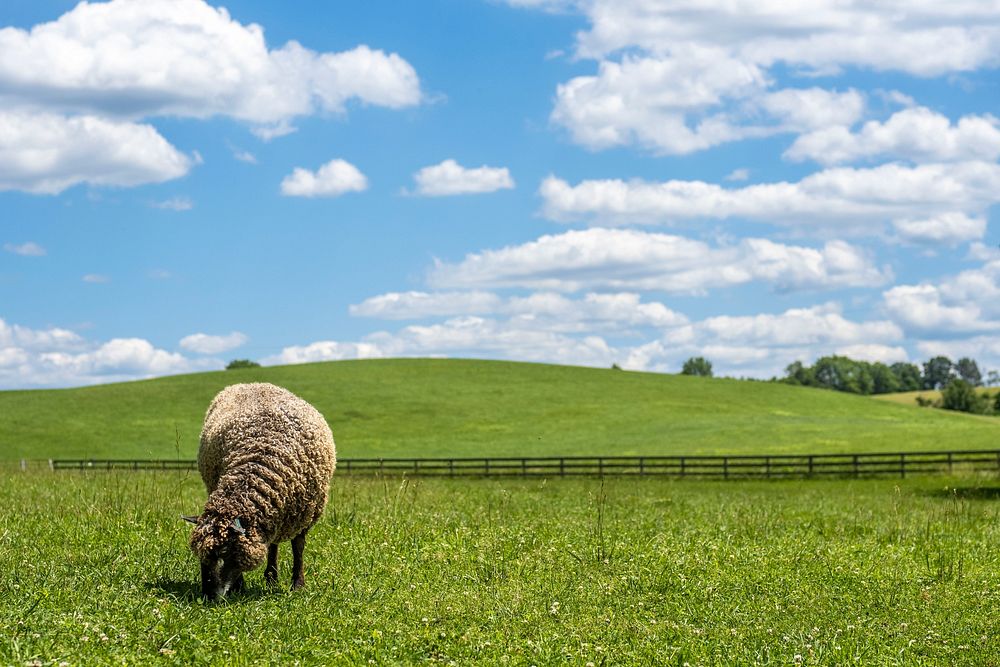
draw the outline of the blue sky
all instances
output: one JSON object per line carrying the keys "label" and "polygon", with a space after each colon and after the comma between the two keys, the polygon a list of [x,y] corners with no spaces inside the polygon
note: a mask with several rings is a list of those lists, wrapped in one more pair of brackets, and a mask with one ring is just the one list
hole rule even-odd
{"label": "blue sky", "polygon": [[771,377],[791,362],[836,353],[872,360],[920,362],[935,354],[975,357],[985,369],[1000,368],[1000,258],[996,203],[1000,198],[1000,14],[990,2],[861,4],[821,2],[805,5],[639,0],[532,0],[395,3],[131,0],[91,3],[9,0],[0,14],[0,388],[69,386],[218,368],[234,357],[274,364],[362,357],[431,356],[499,358],[676,372],[688,356],[706,355],[721,375]]}

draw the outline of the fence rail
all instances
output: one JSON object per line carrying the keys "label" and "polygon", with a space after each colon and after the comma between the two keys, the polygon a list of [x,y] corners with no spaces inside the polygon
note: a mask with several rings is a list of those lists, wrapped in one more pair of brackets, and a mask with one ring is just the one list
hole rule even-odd
{"label": "fence rail", "polygon": [[[505,477],[650,476],[717,479],[899,476],[961,472],[1000,472],[1000,449],[954,451],[795,455],[669,456],[537,457],[391,458],[346,458],[338,460],[338,475],[397,475],[451,477]],[[197,470],[196,462],[191,460],[59,459],[48,462],[51,470]]]}

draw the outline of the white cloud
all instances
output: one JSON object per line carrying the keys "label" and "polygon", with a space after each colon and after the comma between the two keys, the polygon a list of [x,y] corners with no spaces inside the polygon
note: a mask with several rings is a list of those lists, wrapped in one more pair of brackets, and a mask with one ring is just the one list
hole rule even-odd
{"label": "white cloud", "polygon": [[82,281],[87,283],[96,284],[102,284],[111,282],[111,278],[109,276],[102,274],[86,274],[82,277]]}
{"label": "white cloud", "polygon": [[0,318],[0,386],[7,389],[82,385],[138,379],[156,376],[221,368],[221,362],[213,359],[192,361],[179,354],[156,348],[148,341],[138,338],[118,338],[103,342],[87,341],[74,332],[56,327],[44,329],[35,329],[6,323]]}
{"label": "white cloud", "polygon": [[200,0],[114,0],[104,3],[81,3],[54,22],[36,25],[29,31],[10,27],[0,30],[0,94],[6,101],[71,112],[97,113],[121,117],[172,116],[204,117],[226,115],[268,128],[286,127],[291,119],[319,110],[341,112],[349,100],[396,109],[421,102],[419,79],[412,66],[404,58],[362,45],[340,53],[317,53],[292,41],[278,49],[268,50],[261,26],[236,22],[224,8],[215,8]]}
{"label": "white cloud", "polygon": [[379,358],[385,356],[376,345],[369,343],[357,343],[330,341],[318,341],[304,346],[291,346],[283,348],[279,354],[263,358],[260,362],[265,365],[276,365],[295,364],[348,359],[356,359]]}
{"label": "white cloud", "polygon": [[428,317],[462,314],[483,314],[497,311],[501,304],[501,298],[494,294],[480,291],[445,292],[430,293],[413,291],[402,293],[394,292],[371,297],[359,304],[354,304],[349,307],[350,314],[354,316],[388,319],[420,319]]}
{"label": "white cloud", "polygon": [[1000,122],[992,116],[965,116],[953,124],[947,117],[923,107],[916,107],[897,112],[884,122],[868,121],[855,133],[848,128],[851,122],[837,123],[831,122],[828,126],[800,136],[784,154],[786,158],[799,161],[809,159],[828,165],[875,158],[901,158],[918,162],[936,162],[977,160],[994,161],[1000,156]]}
{"label": "white cloud", "polygon": [[584,0],[560,3],[507,0],[517,6],[544,8],[574,8],[590,20],[590,29],[577,33],[577,57],[597,60],[596,74],[576,77],[558,87],[552,121],[568,129],[573,140],[593,150],[633,144],[660,154],[685,154],[727,142],[781,132],[817,130],[829,126],[849,126],[859,119],[865,100],[856,92],[839,93],[818,88],[773,90],[779,78],[839,74],[845,66],[900,71],[919,76],[934,76],[1000,65],[1000,15],[990,0],[971,0],[957,4],[912,3],[846,3],[829,0],[809,3],[673,2],[661,0]]}
{"label": "white cloud", "polygon": [[897,362],[905,362],[909,360],[908,354],[903,347],[878,344],[861,343],[837,348],[835,353],[856,360],[889,364]]}
{"label": "white cloud", "polygon": [[151,203],[151,207],[163,210],[180,211],[185,211],[190,210],[194,207],[194,203],[189,197],[181,196],[175,196],[166,200],[153,202]]}
{"label": "white cloud", "polygon": [[832,168],[810,175],[797,182],[780,182],[729,188],[701,181],[673,180],[659,183],[617,180],[585,180],[574,186],[554,176],[545,179],[540,187],[544,216],[556,220],[583,220],[599,224],[668,223],[685,220],[743,218],[801,228],[810,226],[859,233],[879,231],[887,221],[951,213],[980,214],[992,204],[1000,201],[1000,164],[974,161],[945,164],[927,164],[910,167],[899,164],[887,164],[872,168]]}
{"label": "white cloud", "polygon": [[499,168],[484,166],[476,168],[465,168],[452,159],[447,159],[439,164],[422,168],[413,176],[417,186],[416,193],[425,196],[442,196],[485,193],[514,188],[514,182],[507,168]]}
{"label": "white cloud", "polygon": [[756,67],[727,58],[716,50],[697,49],[678,57],[667,59],[625,57],[621,63],[602,61],[597,76],[580,76],[558,86],[551,121],[568,129],[574,142],[595,150],[625,145],[636,144],[660,154],[686,154],[763,131],[740,128],[721,115],[705,115],[703,111],[721,105],[725,100],[749,97],[765,88],[764,74]]}
{"label": "white cloud", "polygon": [[896,286],[882,293],[884,306],[892,318],[909,329],[927,333],[1000,331],[1000,260],[995,259],[985,263],[981,268],[964,271],[956,275],[939,280],[935,284],[927,283]]}
{"label": "white cloud", "polygon": [[249,338],[244,334],[239,332],[232,332],[226,335],[210,335],[202,333],[198,333],[186,336],[179,341],[179,346],[186,350],[200,354],[217,354],[237,348],[245,344]]}
{"label": "white cloud", "polygon": [[[925,0],[904,3],[845,3],[834,0],[821,0],[807,4],[785,3],[737,3],[720,0],[693,2],[670,2],[662,0],[582,0],[572,4],[591,21],[588,29],[577,34],[577,55],[594,59],[632,48],[659,55],[692,45],[726,50],[747,61],[767,66],[778,63],[830,73],[849,65],[881,70],[897,70],[920,76],[930,76],[994,65],[1000,60],[1000,18],[991,0],[969,0],[958,3],[938,3]],[[523,0],[509,0],[512,5],[550,7],[570,4]]]}
{"label": "white cloud", "polygon": [[821,249],[786,245],[763,239],[745,239],[736,245],[713,247],[703,242],[677,236],[631,230],[595,228],[545,236],[525,244],[470,254],[460,263],[450,264],[437,261],[427,280],[435,288],[488,288],[521,287],[546,290],[573,291],[584,289],[649,290],[673,293],[700,294],[710,289],[760,281],[782,290],[882,285],[889,277],[888,270],[876,268],[862,250],[841,241],[830,241]]}
{"label": "white cloud", "polygon": [[21,256],[32,257],[46,256],[46,249],[34,242],[29,241],[21,244],[5,243],[3,247],[5,251]]}
{"label": "white cloud", "polygon": [[786,366],[796,360],[809,361],[824,355],[838,353],[852,353],[858,358],[887,361],[906,359],[905,350],[897,343],[902,342],[903,334],[897,325],[889,321],[856,322],[844,317],[840,306],[834,302],[805,308],[794,308],[781,313],[744,316],[718,316],[666,331],[661,338],[631,348],[623,365],[627,368],[677,372],[684,360],[692,356],[704,356],[713,362],[717,374],[758,377],[780,375]]}
{"label": "white cloud", "polygon": [[916,219],[899,219],[892,222],[893,227],[903,240],[913,243],[943,244],[953,247],[960,243],[983,238],[986,232],[987,224],[985,217],[971,217],[962,213],[948,212],[930,218]]}
{"label": "white cloud", "polygon": [[730,181],[745,181],[749,179],[750,174],[750,170],[746,168],[736,168],[725,177],[725,180]]}
{"label": "white cloud", "polygon": [[687,318],[659,302],[643,302],[637,293],[587,294],[581,299],[571,299],[557,293],[545,292],[503,298],[490,292],[469,291],[428,293],[424,292],[390,293],[376,296],[350,307],[350,314],[385,319],[418,319],[475,315],[502,315],[529,328],[543,328],[548,331],[619,331],[635,327],[649,327],[660,328],[676,326],[687,323]]}
{"label": "white cloud", "polygon": [[169,144],[152,126],[128,122],[107,120],[94,116],[65,117],[49,113],[14,111],[0,111],[0,190],[19,190],[39,194],[56,194],[78,183],[108,186],[130,186],[167,181],[184,176],[197,161],[185,155]]}
{"label": "white cloud", "polygon": [[353,165],[341,159],[334,159],[320,167],[315,173],[303,168],[295,168],[292,173],[284,178],[281,184],[282,195],[291,196],[314,197],[335,197],[350,192],[360,192],[368,188],[368,182],[366,176]]}

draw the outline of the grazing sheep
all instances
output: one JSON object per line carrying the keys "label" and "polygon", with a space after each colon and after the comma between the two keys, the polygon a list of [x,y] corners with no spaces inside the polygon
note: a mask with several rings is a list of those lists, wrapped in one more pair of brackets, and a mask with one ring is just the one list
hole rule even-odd
{"label": "grazing sheep", "polygon": [[302,557],[307,533],[320,517],[327,501],[329,482],[335,467],[335,445],[329,426],[317,409],[288,391],[267,382],[227,386],[213,400],[205,416],[197,463],[209,496],[200,517],[183,517],[197,526],[190,537],[190,547],[201,561],[202,597],[212,600],[243,588],[243,574],[259,566],[268,557],[264,577],[267,584],[276,584],[278,543],[291,539],[293,554],[293,590],[304,585]]}

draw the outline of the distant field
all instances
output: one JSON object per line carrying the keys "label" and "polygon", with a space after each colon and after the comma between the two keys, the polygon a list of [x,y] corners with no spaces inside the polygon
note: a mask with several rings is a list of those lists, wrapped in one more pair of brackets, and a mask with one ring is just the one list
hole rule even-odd
{"label": "distant field", "polygon": [[262,380],[285,386],[316,405],[332,425],[340,456],[482,456],[788,453],[995,448],[1000,442],[1000,420],[918,408],[830,391],[768,383],[561,366],[485,361],[416,359],[350,361],[207,373],[77,389],[0,392],[0,459],[65,457],[194,458],[204,412],[215,393],[227,384]]}
{"label": "distant field", "polygon": [[[872,397],[877,399],[910,406],[917,405],[916,401],[917,397],[921,397],[933,401],[941,399],[941,391],[937,390],[921,390],[919,391],[901,392],[877,395]],[[994,388],[980,388],[978,391],[991,397],[995,396],[999,390]]]}
{"label": "distant field", "polygon": [[205,498],[198,475],[54,472],[0,474],[0,664],[281,664],[642,665],[995,665],[1000,652],[1000,487],[996,478],[714,483],[660,480],[471,480],[374,480],[335,476],[328,512],[310,534],[306,551],[307,587],[289,594],[289,546],[281,545],[281,591],[266,591],[259,570],[248,576],[248,593],[212,607],[198,601],[198,564],[187,547],[189,528],[177,514],[197,512]]}

